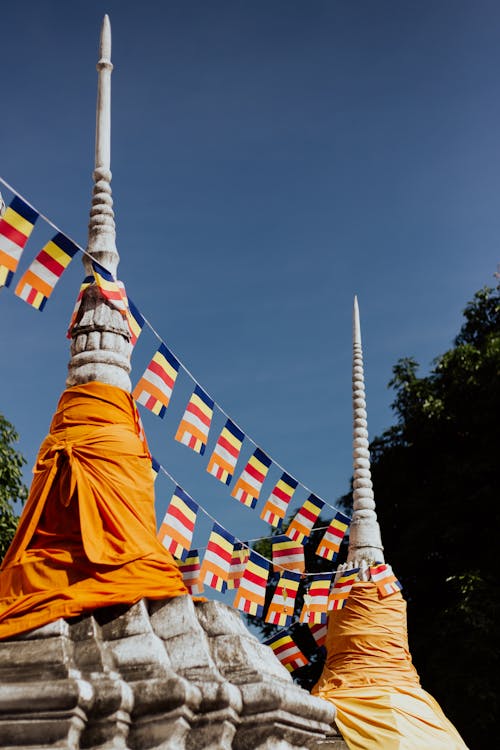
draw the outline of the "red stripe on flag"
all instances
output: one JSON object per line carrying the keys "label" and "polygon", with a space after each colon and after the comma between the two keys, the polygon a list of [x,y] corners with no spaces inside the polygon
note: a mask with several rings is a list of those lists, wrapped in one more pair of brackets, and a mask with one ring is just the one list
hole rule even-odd
{"label": "red stripe on flag", "polygon": [[161,365],[160,365],[153,359],[148,366],[147,370],[148,369],[160,377],[165,383],[168,387],[173,388],[174,382],[173,378],[167,374]]}
{"label": "red stripe on flag", "polygon": [[230,453],[233,457],[238,457],[240,448],[235,446],[231,443],[223,436],[221,435],[218,440],[218,444]]}
{"label": "red stripe on flag", "polygon": [[0,233],[7,238],[17,245],[23,248],[27,241],[28,237],[22,233],[3,219],[0,219]]}
{"label": "red stripe on flag", "polygon": [[65,269],[66,268],[43,249],[38,255],[37,260],[48,269],[57,276],[60,277]]}

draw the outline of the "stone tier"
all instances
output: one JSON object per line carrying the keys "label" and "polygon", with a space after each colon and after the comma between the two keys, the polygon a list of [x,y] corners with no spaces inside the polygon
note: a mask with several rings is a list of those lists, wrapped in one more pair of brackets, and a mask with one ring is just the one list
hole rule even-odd
{"label": "stone tier", "polygon": [[189,596],[163,601],[141,601],[132,606],[103,608],[88,616],[55,622],[7,641],[0,641],[0,746],[5,750],[45,750],[49,748],[65,750],[318,750],[346,750],[346,746],[333,728],[334,706],[300,689],[271,651],[248,632],[236,610],[215,601],[193,603]]}

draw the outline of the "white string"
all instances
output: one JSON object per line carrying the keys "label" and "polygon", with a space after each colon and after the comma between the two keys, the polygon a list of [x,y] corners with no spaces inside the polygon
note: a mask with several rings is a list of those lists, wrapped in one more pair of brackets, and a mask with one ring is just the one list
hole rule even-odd
{"label": "white string", "polygon": [[[65,235],[84,255],[95,262],[95,258],[64,232],[46,216],[37,209],[0,176],[0,182],[9,190],[24,201],[31,208],[48,224],[58,232]],[[298,480],[273,458],[269,456],[272,462],[276,467],[296,481],[298,485],[310,494],[312,494],[333,511],[338,512],[338,508],[332,505],[311,490],[309,487]],[[255,442],[221,406],[214,399],[214,406],[242,432],[247,440],[254,446],[261,449],[266,455],[270,455],[261,448],[259,444]],[[196,379],[189,369],[188,369],[171,349],[167,347],[175,357],[179,365],[195,384],[208,394],[208,392]],[[146,325],[157,339],[163,344],[167,346],[163,339],[150,322],[141,311],[141,315]],[[169,477],[170,476],[166,470],[161,467]],[[104,269],[109,273],[114,276],[108,269]]]}

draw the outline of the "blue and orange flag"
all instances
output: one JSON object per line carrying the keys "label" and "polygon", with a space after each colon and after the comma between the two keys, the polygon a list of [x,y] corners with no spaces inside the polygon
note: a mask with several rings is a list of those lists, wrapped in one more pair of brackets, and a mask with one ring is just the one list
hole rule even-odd
{"label": "blue and orange flag", "polygon": [[128,300],[123,284],[118,282],[111,273],[95,260],[91,261],[95,281],[97,286],[106,300],[112,304],[122,315],[127,320]]}
{"label": "blue and orange flag", "polygon": [[240,581],[240,585],[237,591],[233,606],[242,611],[253,616],[260,617],[263,613],[267,583],[269,575],[269,564],[267,560],[257,553],[250,549],[249,558],[242,577]]}
{"label": "blue and orange flag", "polygon": [[291,624],[293,617],[295,604],[297,593],[301,578],[301,574],[288,571],[284,571],[280,576],[267,611],[265,619],[266,623],[282,626],[287,626]]}
{"label": "blue and orange flag", "polygon": [[248,507],[254,508],[271,464],[271,459],[258,447],[254,452],[234,486],[231,496],[235,498]]}
{"label": "blue and orange flag", "polygon": [[176,434],[175,439],[201,455],[204,454],[207,442],[213,414],[214,402],[197,384],[188,403]]}
{"label": "blue and orange flag", "polygon": [[370,574],[377,587],[380,597],[383,598],[401,590],[402,586],[395,576],[390,565],[383,563],[374,563],[376,564],[370,567]]}
{"label": "blue and orange flag", "polygon": [[338,511],[333,519],[319,544],[317,549],[316,554],[330,561],[334,560],[340,548],[341,543],[350,523],[350,518],[339,511]]}
{"label": "blue and orange flag", "polygon": [[39,216],[37,212],[19,197],[15,196],[0,219],[0,288],[4,286],[9,287],[27,241]]}
{"label": "blue and orange flag", "polygon": [[203,584],[199,581],[200,569],[200,557],[197,549],[191,549],[188,553],[184,561],[178,562],[178,566],[183,576],[183,580],[191,595],[198,595],[203,593]]}
{"label": "blue and orange flag", "polygon": [[280,631],[280,632],[263,642],[273,650],[275,655],[290,673],[308,664],[308,660],[300,650],[287,631]]}
{"label": "blue and orange flag", "polygon": [[274,527],[280,527],[283,519],[285,516],[291,499],[299,483],[285,472],[284,472],[272,491],[262,510],[260,517],[269,524]]}
{"label": "blue and orange flag", "polygon": [[89,275],[90,276],[86,276],[81,284],[80,288],[71,317],[66,336],[71,339],[72,330],[78,319],[82,301],[85,290],[92,284],[94,283],[94,277]]}
{"label": "blue and orange flag", "polygon": [[234,545],[227,583],[227,589],[236,589],[238,588],[249,557],[249,550],[247,544],[237,541]]}
{"label": "blue and orange flag", "polygon": [[300,623],[319,624],[326,623],[330,590],[333,572],[317,574],[313,577],[308,591],[304,596],[304,605],[301,612],[300,619]]}
{"label": "blue and orange flag", "polygon": [[155,481],[158,475],[160,468],[160,463],[153,457],[151,457],[153,481]]}
{"label": "blue and orange flag", "polygon": [[162,342],[133,391],[132,395],[136,401],[144,406],[162,419],[169,404],[179,369],[180,363]]}
{"label": "blue and orange flag", "polygon": [[71,240],[61,233],[57,233],[43,248],[22,276],[16,287],[15,294],[35,308],[42,311],[57,282],[79,249]]}
{"label": "blue and orange flag", "polygon": [[325,622],[324,624],[314,624],[310,625],[310,631],[318,647],[325,646],[327,634],[328,626]]}
{"label": "blue and orange flag", "polygon": [[284,569],[304,572],[305,568],[304,549],[303,545],[292,540],[287,535],[280,535],[272,538],[272,559],[274,570],[280,569]]}
{"label": "blue and orange flag", "polygon": [[141,333],[145,323],[145,319],[130,298],[128,298],[128,308],[127,319],[130,332],[130,343],[134,347]]}
{"label": "blue and orange flag", "polygon": [[325,504],[321,499],[311,493],[290,524],[285,534],[292,539],[301,543],[303,542],[304,538],[308,537]]}
{"label": "blue and orange flag", "polygon": [[358,576],[359,568],[353,568],[340,574],[330,592],[328,606],[328,611],[342,609],[351,591],[352,587]]}
{"label": "blue and orange flag", "polygon": [[244,434],[229,418],[222,430],[207,466],[207,472],[214,476],[220,481],[228,485],[230,484],[239,455],[244,438]]}
{"label": "blue and orange flag", "polygon": [[210,535],[200,573],[200,581],[222,593],[226,592],[227,586],[227,582],[229,575],[235,539],[227,530],[215,522]]}
{"label": "blue and orange flag", "polygon": [[165,548],[170,551],[173,556],[181,560],[185,560],[191,545],[199,505],[180,487],[176,486],[169,506],[161,524],[158,534],[158,539]]}

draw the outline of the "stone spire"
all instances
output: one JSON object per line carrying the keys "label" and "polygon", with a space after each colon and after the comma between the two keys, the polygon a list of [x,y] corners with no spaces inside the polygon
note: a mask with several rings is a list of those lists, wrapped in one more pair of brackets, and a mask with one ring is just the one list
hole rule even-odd
{"label": "stone spire", "polygon": [[[130,348],[128,327],[122,315],[104,299],[94,283],[88,287],[83,296],[77,321],[72,330],[71,359],[68,367],[69,373],[66,383],[67,387],[94,381],[98,381],[117,386],[130,392]],[[94,181],[89,227],[87,252],[116,277],[119,256],[116,246],[116,236],[111,188],[110,153],[111,145],[111,74],[113,67],[111,60],[111,30],[109,17],[105,15],[101,31],[97,68],[98,74],[98,87],[96,117],[96,133]],[[87,275],[92,275],[91,260],[85,255],[83,262]]]}
{"label": "stone spire", "polygon": [[353,515],[350,531],[348,561],[360,566],[362,574],[366,570],[367,563],[375,561],[384,561],[380,530],[376,514],[373,488],[371,478],[365,388],[359,312],[357,297],[355,297],[353,315],[353,462],[354,471],[353,492]]}

